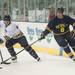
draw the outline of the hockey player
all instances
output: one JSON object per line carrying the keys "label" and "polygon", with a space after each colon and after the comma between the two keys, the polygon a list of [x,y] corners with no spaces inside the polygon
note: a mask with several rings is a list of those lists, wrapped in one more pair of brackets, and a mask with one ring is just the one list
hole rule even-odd
{"label": "hockey player", "polygon": [[52,6],[48,8],[49,12],[48,21],[52,21],[50,20],[54,19],[55,15],[55,8]]}
{"label": "hockey player", "polygon": [[[49,34],[50,32],[53,31],[54,37],[56,41],[60,47],[63,47],[64,51],[68,54],[69,57],[73,60],[75,61],[75,58],[72,52],[71,52],[70,47],[73,49],[73,51],[75,52],[75,39],[73,38],[75,36],[75,20],[72,18],[68,16],[63,14],[64,13],[64,9],[62,7],[57,9],[57,12],[56,12],[56,17],[51,21],[48,24],[46,28],[45,31],[42,32],[42,34],[41,34],[41,39],[39,40],[44,39],[47,34]],[[70,28],[68,27],[71,25],[73,26],[73,30],[71,35]],[[69,47],[69,46],[71,46]]]}
{"label": "hockey player", "polygon": [[[11,17],[9,15],[6,15],[4,16],[3,23],[1,23],[5,25],[5,34],[4,34],[4,37],[6,39],[6,42],[5,44],[11,56],[12,56],[12,61],[15,62],[17,60],[16,52],[15,52],[13,47],[14,44],[19,43],[22,47],[26,48],[26,50],[32,57],[35,58],[37,61],[40,61],[40,59],[34,50],[34,49],[33,50],[31,46],[30,47],[26,39],[26,38],[22,32],[19,28],[15,23],[11,22]],[[28,46],[28,47],[27,46]],[[27,48],[26,47],[27,47]]]}

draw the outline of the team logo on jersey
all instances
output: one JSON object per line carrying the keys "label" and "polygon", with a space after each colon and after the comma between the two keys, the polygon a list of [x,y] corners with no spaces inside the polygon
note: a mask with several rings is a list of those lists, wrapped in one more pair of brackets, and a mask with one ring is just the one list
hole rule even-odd
{"label": "team logo on jersey", "polygon": [[55,28],[60,30],[60,32],[64,32],[65,30],[65,25],[64,24],[60,24],[56,26],[57,27]]}

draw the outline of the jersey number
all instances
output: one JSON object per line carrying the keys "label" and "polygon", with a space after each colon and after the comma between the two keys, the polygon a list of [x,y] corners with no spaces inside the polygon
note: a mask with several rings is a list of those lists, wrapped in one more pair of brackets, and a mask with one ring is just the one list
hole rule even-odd
{"label": "jersey number", "polygon": [[60,30],[60,32],[64,32],[64,27],[61,27]]}

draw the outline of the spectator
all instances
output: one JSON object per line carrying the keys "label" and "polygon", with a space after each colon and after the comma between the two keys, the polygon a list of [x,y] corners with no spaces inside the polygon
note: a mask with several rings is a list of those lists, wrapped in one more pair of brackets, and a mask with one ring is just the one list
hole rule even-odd
{"label": "spectator", "polygon": [[55,8],[53,6],[48,8],[49,12],[48,21],[51,21],[55,16]]}

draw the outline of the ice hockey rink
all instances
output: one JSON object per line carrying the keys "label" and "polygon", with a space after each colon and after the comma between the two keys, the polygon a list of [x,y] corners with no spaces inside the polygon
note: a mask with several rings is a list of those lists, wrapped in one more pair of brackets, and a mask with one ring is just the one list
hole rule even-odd
{"label": "ice hockey rink", "polygon": [[[15,25],[16,23],[24,34],[28,42],[33,48],[37,53],[41,60],[42,61],[38,62],[25,51],[24,51],[16,56],[18,57],[17,61],[19,62],[15,63],[12,63],[10,59],[8,62],[11,62],[11,64],[8,65],[4,64],[0,64],[0,66],[3,69],[0,69],[0,75],[75,75],[75,62],[70,59],[67,57],[65,57],[65,52],[64,52],[62,47],[59,47],[57,43],[54,38],[53,33],[51,33],[43,40],[41,40],[37,42],[33,45],[31,45],[31,44],[39,38],[42,36],[40,36],[42,32],[43,31],[45,30],[47,25],[48,25],[49,19],[51,20],[52,17],[56,15],[56,13],[57,9],[63,7],[65,12],[63,13],[70,16],[75,19],[75,0],[0,0],[0,20],[2,20],[4,16],[9,14],[11,16],[11,20],[14,21]],[[2,46],[0,43],[0,51],[2,52],[3,60],[9,59],[10,55],[5,47],[5,46],[4,42]],[[59,29],[60,27],[61,32],[64,32],[65,27],[62,23],[56,27],[57,28]],[[22,50],[24,48],[22,48],[17,45],[16,44],[15,49],[16,53]],[[2,35],[5,35],[5,31],[4,29],[0,27],[0,37],[2,33]],[[73,27],[70,26],[70,31],[73,30]],[[2,62],[1,57],[0,58],[0,63]],[[66,24],[68,26],[66,23],[68,23],[67,22],[63,24]],[[55,28],[51,28],[54,29],[56,29]],[[66,21],[61,21],[64,22]],[[51,11],[52,10],[54,11]],[[61,55],[63,56],[60,56]]]}
{"label": "ice hockey rink", "polygon": [[[17,63],[13,63],[9,65],[7,65],[1,64],[0,66],[4,68],[0,69],[0,75],[75,75],[75,62],[74,62],[68,58],[67,58],[60,56],[53,56],[46,53],[39,53],[37,52],[41,59],[41,60],[42,61],[38,62],[33,58],[25,51],[24,51],[18,55],[18,62]],[[3,55],[4,59],[7,59],[9,56],[10,58],[10,56],[7,51],[6,49],[2,49],[2,52],[4,56]],[[7,53],[4,52],[5,50],[6,52]],[[18,51],[17,49],[16,51]]]}
{"label": "ice hockey rink", "polygon": [[[41,50],[39,50],[40,52],[37,52],[41,59],[41,60],[40,62],[37,62],[35,59],[31,57],[26,51],[24,51],[18,55],[18,62],[17,63],[13,63],[9,65],[0,64],[0,66],[2,67],[2,69],[0,69],[0,75],[75,75],[75,62],[68,58],[65,57],[62,57],[62,56],[54,56],[47,53],[46,53],[46,51],[48,51],[48,50],[45,50],[45,52],[41,52]],[[39,47],[44,47],[46,46],[50,48],[50,47],[54,47],[54,49],[58,48],[57,44],[54,42],[54,39],[52,37],[51,40],[52,42],[48,44],[46,41],[46,40],[39,42],[36,43],[36,45],[38,45]],[[7,49],[2,46],[0,47],[0,50],[1,50],[4,60],[10,57],[10,56],[7,50]],[[26,28],[24,26],[26,26],[27,24],[26,25],[24,25],[25,23],[20,24],[21,27],[20,28],[23,30],[23,32],[25,32],[25,29],[22,28]],[[38,26],[38,24],[36,26],[34,26],[35,24],[33,25],[33,24],[31,24],[33,28],[31,29],[35,31],[36,28],[38,28],[37,26]],[[33,41],[31,41],[31,43],[34,42],[37,38],[36,38],[37,36],[34,35],[35,36]],[[28,36],[29,36],[28,34],[25,34],[28,40],[29,44],[30,42],[28,38],[29,38]],[[17,48],[15,50],[17,52],[23,49],[22,48],[21,49]],[[56,50],[53,52],[56,53],[57,55]],[[39,27],[40,28],[42,25],[40,24],[40,27]],[[28,23],[28,25],[30,25],[30,23]],[[21,26],[23,24],[24,26]],[[0,60],[0,62],[2,61]],[[41,49],[41,48],[38,48]],[[44,44],[44,43],[46,43]],[[43,48],[43,49],[45,49]],[[27,30],[26,30],[27,31]],[[3,48],[2,47],[3,47]],[[10,62],[10,61],[9,62]]]}
{"label": "ice hockey rink", "polygon": [[[62,56],[54,56],[47,53],[46,52],[41,52],[41,50],[39,50],[40,52],[37,51],[38,54],[41,59],[41,61],[40,62],[38,62],[33,58],[26,51],[24,51],[18,55],[18,62],[17,63],[11,63],[10,65],[0,64],[0,67],[2,67],[2,69],[0,69],[0,75],[75,75],[75,62],[68,58],[65,57],[62,57]],[[46,46],[50,48],[50,47],[55,47],[54,49],[58,48],[57,44],[54,42],[54,39],[52,37],[51,40],[52,42],[48,44],[46,41],[46,40],[40,42],[37,42],[36,45],[38,45],[39,47],[45,47]],[[7,49],[2,46],[0,47],[0,50],[1,50],[4,60],[10,57],[10,56],[8,52]],[[35,24],[34,25],[32,24],[32,26],[33,27],[32,30],[34,30],[35,31],[36,28],[40,28],[42,25],[40,25],[40,27],[37,27],[38,26],[38,24],[36,26],[34,26]],[[24,25],[25,23],[24,24],[23,23],[19,25],[22,25],[23,24],[24,26],[22,26],[20,27],[22,30],[23,30],[23,32],[25,32],[25,29],[23,29],[24,28],[24,26],[26,26],[27,24],[26,25]],[[15,48],[15,50],[17,52],[23,49],[22,48],[20,49],[19,48]],[[37,36],[34,35],[35,36],[33,41],[31,41],[31,43],[34,42],[37,38],[36,38]],[[25,33],[26,37],[27,37],[28,41],[30,43],[29,39],[28,38],[30,38],[28,37],[29,35],[28,34],[27,35]],[[48,50],[45,50],[45,51],[48,51]],[[0,62],[1,62],[1,59],[0,59]],[[28,24],[29,26],[30,24]],[[23,27],[22,29],[21,27]],[[56,50],[54,52],[55,53]],[[38,48],[41,49],[41,48]],[[9,61],[10,62],[11,60]],[[27,31],[27,30],[26,30]],[[45,43],[45,44],[44,44]],[[2,47],[3,47],[3,48]]]}

